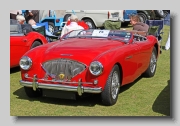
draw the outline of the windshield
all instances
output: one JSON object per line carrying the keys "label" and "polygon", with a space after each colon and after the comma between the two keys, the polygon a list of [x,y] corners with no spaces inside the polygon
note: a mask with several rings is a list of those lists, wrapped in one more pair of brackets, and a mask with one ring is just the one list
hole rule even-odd
{"label": "windshield", "polygon": [[88,30],[76,30],[71,32],[65,36],[64,35],[63,39],[72,38],[84,38],[99,39],[99,38],[104,39],[109,39],[122,41],[126,42],[130,42],[129,41],[132,35],[130,32],[122,30],[104,30],[94,29],[90,29]]}

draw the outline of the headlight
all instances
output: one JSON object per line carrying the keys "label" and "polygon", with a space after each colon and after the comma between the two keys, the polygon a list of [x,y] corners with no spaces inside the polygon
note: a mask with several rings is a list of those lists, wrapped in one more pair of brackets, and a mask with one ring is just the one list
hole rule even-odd
{"label": "headlight", "polygon": [[29,70],[30,69],[32,65],[32,61],[29,57],[25,56],[23,56],[20,60],[19,64],[22,69],[25,70]]}
{"label": "headlight", "polygon": [[95,61],[91,63],[89,69],[91,73],[92,74],[97,76],[101,74],[103,70],[103,67],[101,63],[97,61]]}

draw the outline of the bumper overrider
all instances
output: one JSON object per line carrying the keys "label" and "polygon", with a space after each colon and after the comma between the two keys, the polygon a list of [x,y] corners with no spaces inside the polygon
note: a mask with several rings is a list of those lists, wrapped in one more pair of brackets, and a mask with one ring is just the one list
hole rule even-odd
{"label": "bumper overrider", "polygon": [[[36,75],[33,75],[35,76],[31,79],[33,80],[32,82],[20,80],[19,83],[20,81],[20,85],[27,87],[32,87],[34,91],[37,91],[35,90],[39,88],[44,89],[50,89],[55,90],[70,91],[77,92],[80,96],[84,93],[100,93],[102,92],[102,88],[100,87],[93,88],[89,87],[83,87],[82,84],[94,84],[90,82],[82,82],[82,78],[81,80],[80,78],[78,82],[61,82],[64,84],[53,84],[49,82],[47,83],[40,83],[37,81],[41,79],[38,79]],[[78,84],[78,86],[63,85],[66,84]]]}

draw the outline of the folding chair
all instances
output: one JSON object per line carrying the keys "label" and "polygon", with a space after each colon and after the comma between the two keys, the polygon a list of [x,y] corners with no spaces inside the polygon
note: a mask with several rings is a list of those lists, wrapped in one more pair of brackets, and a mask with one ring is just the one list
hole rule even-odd
{"label": "folding chair", "polygon": [[48,26],[48,22],[44,22],[42,23],[36,23],[37,26],[45,26],[45,29],[48,30],[49,30]]}
{"label": "folding chair", "polygon": [[146,24],[150,25],[149,26],[148,35],[153,35],[157,38],[161,48],[162,49],[161,43],[162,39],[161,34],[163,35],[164,31],[163,33],[164,24],[164,20],[146,20]]}
{"label": "folding chair", "polygon": [[45,30],[45,26],[40,26],[42,27],[34,28],[33,27],[33,31],[37,32],[43,35],[44,37],[46,35]]}
{"label": "folding chair", "polygon": [[58,36],[50,36],[46,34],[46,30],[45,25],[35,28],[33,28],[33,31],[35,31],[41,34],[46,37],[47,41],[49,42],[53,42],[53,39],[58,39]]}

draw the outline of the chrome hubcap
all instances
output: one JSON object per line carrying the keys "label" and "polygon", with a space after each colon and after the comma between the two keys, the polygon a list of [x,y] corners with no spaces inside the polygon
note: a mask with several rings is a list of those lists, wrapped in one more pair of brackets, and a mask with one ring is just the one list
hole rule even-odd
{"label": "chrome hubcap", "polygon": [[49,30],[52,34],[54,31],[54,30],[53,26],[49,25]]}
{"label": "chrome hubcap", "polygon": [[118,95],[119,85],[119,79],[117,71],[116,70],[113,74],[112,79],[112,86],[111,90],[112,98],[115,99],[116,99],[117,95]]}
{"label": "chrome hubcap", "polygon": [[146,18],[144,15],[139,15],[140,22],[145,22]]}
{"label": "chrome hubcap", "polygon": [[164,12],[162,10],[158,10],[161,15],[164,15]]}
{"label": "chrome hubcap", "polygon": [[157,63],[156,57],[154,53],[152,53],[150,64],[150,67],[151,73],[154,73],[156,66],[156,61]]}
{"label": "chrome hubcap", "polygon": [[89,27],[91,30],[92,28],[93,27],[91,22],[86,22],[86,23]]}

